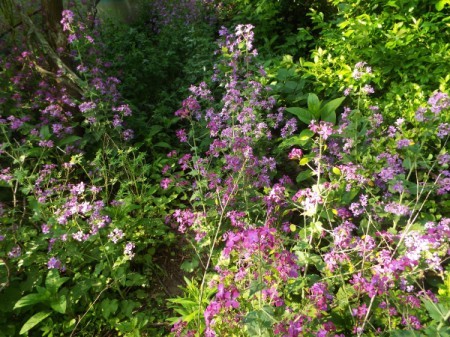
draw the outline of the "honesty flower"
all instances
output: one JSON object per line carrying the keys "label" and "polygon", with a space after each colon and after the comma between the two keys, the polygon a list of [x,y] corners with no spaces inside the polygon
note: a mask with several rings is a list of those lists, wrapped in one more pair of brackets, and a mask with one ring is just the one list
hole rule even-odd
{"label": "honesty flower", "polygon": [[298,160],[302,158],[303,154],[302,150],[297,148],[293,148],[295,149],[292,149],[288,156],[288,158],[292,160],[294,159],[298,159]]}

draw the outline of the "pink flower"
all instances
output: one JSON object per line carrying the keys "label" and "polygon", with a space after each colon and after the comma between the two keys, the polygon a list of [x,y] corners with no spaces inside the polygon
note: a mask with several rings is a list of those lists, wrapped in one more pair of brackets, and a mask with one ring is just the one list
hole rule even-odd
{"label": "pink flower", "polygon": [[303,153],[301,149],[295,148],[293,149],[292,149],[288,156],[289,159],[293,160],[294,159],[298,159],[299,161],[303,155]]}

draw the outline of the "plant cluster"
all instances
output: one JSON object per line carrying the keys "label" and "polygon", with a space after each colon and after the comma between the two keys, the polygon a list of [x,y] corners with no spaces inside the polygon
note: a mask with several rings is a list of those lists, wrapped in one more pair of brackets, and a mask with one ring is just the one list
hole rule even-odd
{"label": "plant cluster", "polygon": [[[181,170],[163,180],[166,188],[179,184],[186,185],[192,196],[188,207],[174,211],[167,221],[188,239],[197,257],[187,267],[200,267],[198,287],[186,287],[184,296],[171,300],[174,309],[181,317],[175,323],[172,331],[175,336],[333,336],[387,334],[400,337],[404,330],[419,331],[428,336],[447,335],[449,312],[446,263],[449,249],[448,148],[450,99],[447,93],[436,91],[411,114],[399,117],[392,125],[369,95],[376,94],[371,82],[374,69],[364,61],[357,62],[351,71],[352,80],[343,97],[323,102],[314,94],[306,95],[307,108],[291,107],[286,110],[308,126],[296,135],[297,121],[276,107],[270,88],[260,84],[269,82],[263,69],[252,63],[254,54],[252,25],[238,25],[232,35],[222,28],[219,45],[222,56],[212,80],[219,81],[219,89],[213,90],[204,83],[190,88],[192,93],[175,114],[190,123],[190,129],[180,129],[177,133],[180,141],[191,149],[190,153],[179,155],[178,164]],[[276,173],[276,167],[290,159],[297,163],[295,170],[278,169],[282,175]],[[349,104],[339,116],[336,111],[347,97]],[[250,84],[252,88],[250,96],[246,90]],[[269,140],[277,146],[269,148]],[[266,93],[262,102],[259,93]]]}
{"label": "plant cluster", "polygon": [[[0,336],[114,336],[307,336],[330,337],[355,336],[449,336],[450,298],[449,254],[450,250],[450,97],[448,91],[448,1],[302,1],[164,1],[142,1],[141,16],[129,24],[95,20],[92,5],[69,1],[59,23],[65,40],[56,47],[22,7],[10,18],[19,19],[26,32],[13,28],[15,41],[2,41],[0,59]],[[217,47],[211,42],[219,25]],[[176,279],[185,279],[176,293]]]}

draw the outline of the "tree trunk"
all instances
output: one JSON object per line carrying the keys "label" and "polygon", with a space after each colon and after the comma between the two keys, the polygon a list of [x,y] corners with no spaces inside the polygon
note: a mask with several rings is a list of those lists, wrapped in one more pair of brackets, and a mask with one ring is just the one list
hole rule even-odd
{"label": "tree trunk", "polygon": [[63,32],[61,23],[63,7],[63,0],[41,0],[42,13],[43,19],[43,29],[48,39],[50,45],[54,50],[58,50],[58,48],[65,48],[67,44],[67,38]]}

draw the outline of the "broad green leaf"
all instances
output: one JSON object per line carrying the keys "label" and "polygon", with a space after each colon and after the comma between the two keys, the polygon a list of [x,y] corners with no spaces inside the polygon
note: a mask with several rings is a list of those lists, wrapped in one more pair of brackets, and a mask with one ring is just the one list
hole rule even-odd
{"label": "broad green leaf", "polygon": [[320,112],[321,120],[335,124],[336,124],[336,110],[342,103],[345,99],[345,97],[342,97],[334,99],[327,103],[322,107]]}
{"label": "broad green leaf", "polygon": [[449,5],[450,4],[450,0],[441,0],[439,1],[435,4],[435,7],[437,11],[442,11],[444,9],[445,5]]}
{"label": "broad green leaf", "polygon": [[306,157],[305,157],[301,159],[299,163],[302,167],[303,166],[307,164],[310,160],[310,158]]}
{"label": "broad green leaf", "polygon": [[159,142],[153,145],[156,147],[159,147],[171,149],[172,147],[171,145],[165,142]]}
{"label": "broad green leaf", "polygon": [[73,143],[83,138],[80,137],[75,135],[71,135],[64,138],[59,141],[58,141],[57,145],[61,147],[65,145]]}
{"label": "broad green leaf", "polygon": [[309,124],[314,118],[313,114],[308,110],[303,108],[297,107],[290,107],[286,109],[286,111],[294,115],[301,121],[306,124]]}
{"label": "broad green leaf", "polygon": [[46,278],[45,285],[46,289],[52,294],[56,294],[61,285],[70,279],[67,277],[60,277],[59,273],[57,269],[51,269],[48,273]]}
{"label": "broad green leaf", "polygon": [[51,312],[47,311],[42,311],[44,312],[40,312],[32,316],[22,327],[19,333],[20,334],[24,334],[34,327],[46,318],[51,315]]}
{"label": "broad green leaf", "polygon": [[67,306],[67,300],[65,295],[61,295],[55,300],[50,303],[51,308],[57,312],[62,313],[60,314],[65,314]]}
{"label": "broad green leaf", "polygon": [[298,183],[307,179],[311,177],[313,174],[311,170],[306,170],[308,171],[303,171],[298,174],[296,178],[296,182]]}
{"label": "broad green leaf", "polygon": [[42,294],[32,293],[34,294],[29,294],[23,297],[17,301],[14,307],[14,309],[15,309],[27,306],[32,305],[43,302],[48,299],[48,297]]}
{"label": "broad green leaf", "polygon": [[300,140],[305,140],[309,139],[313,137],[315,133],[309,129],[305,129],[303,130],[302,130],[299,136]]}
{"label": "broad green leaf", "polygon": [[316,120],[318,120],[320,116],[320,109],[321,103],[319,99],[316,94],[312,93],[309,93],[307,101],[308,107],[308,109],[312,114]]}
{"label": "broad green leaf", "polygon": [[341,175],[341,170],[337,167],[333,167],[332,170],[333,173],[339,176]]}

